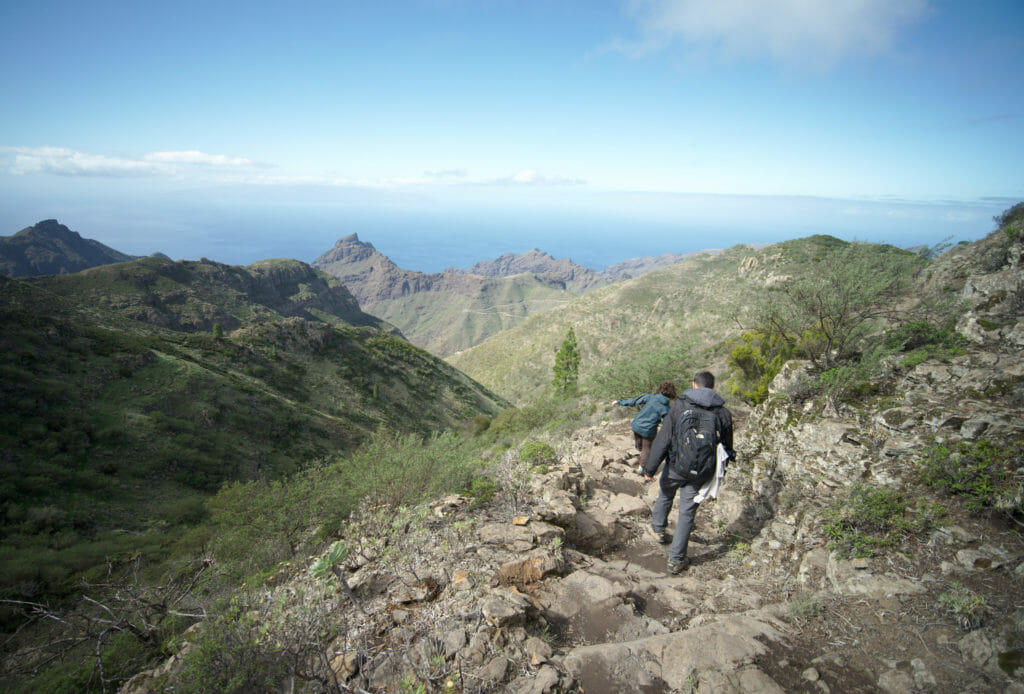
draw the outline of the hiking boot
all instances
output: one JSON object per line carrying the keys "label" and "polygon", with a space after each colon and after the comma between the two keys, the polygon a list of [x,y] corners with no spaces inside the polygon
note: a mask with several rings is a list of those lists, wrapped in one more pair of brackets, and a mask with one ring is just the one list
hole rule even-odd
{"label": "hiking boot", "polygon": [[669,560],[668,565],[668,572],[673,575],[677,575],[689,568],[690,564],[689,558],[684,558],[680,563],[675,563]]}
{"label": "hiking boot", "polygon": [[668,544],[673,540],[665,531],[657,531],[647,523],[646,528],[646,533],[660,544]]}

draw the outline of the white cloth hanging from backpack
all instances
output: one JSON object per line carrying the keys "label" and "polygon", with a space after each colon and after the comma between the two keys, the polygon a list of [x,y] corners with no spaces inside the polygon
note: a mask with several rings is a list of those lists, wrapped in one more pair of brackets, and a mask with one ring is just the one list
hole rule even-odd
{"label": "white cloth hanging from backpack", "polygon": [[694,498],[694,502],[700,503],[709,498],[715,499],[721,484],[724,479],[727,461],[728,461],[728,454],[724,446],[720,443],[717,449],[717,456],[715,473],[712,478],[702,485],[697,494]]}

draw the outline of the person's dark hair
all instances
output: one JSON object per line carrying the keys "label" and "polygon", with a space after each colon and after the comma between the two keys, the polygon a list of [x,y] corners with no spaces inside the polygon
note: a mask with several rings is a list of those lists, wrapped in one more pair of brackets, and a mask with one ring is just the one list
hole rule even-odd
{"label": "person's dark hair", "polygon": [[698,387],[709,388],[714,388],[715,378],[711,372],[707,371],[700,371],[694,375],[693,381]]}
{"label": "person's dark hair", "polygon": [[665,381],[660,384],[657,389],[657,392],[666,396],[671,400],[675,399],[677,396],[677,390],[675,384],[670,381]]}

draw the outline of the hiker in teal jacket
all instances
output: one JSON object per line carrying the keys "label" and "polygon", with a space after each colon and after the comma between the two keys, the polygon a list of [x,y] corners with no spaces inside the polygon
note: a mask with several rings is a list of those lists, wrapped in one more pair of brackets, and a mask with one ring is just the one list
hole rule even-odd
{"label": "hiker in teal jacket", "polygon": [[660,423],[669,410],[671,401],[676,398],[677,392],[674,383],[667,381],[660,384],[656,392],[625,400],[617,400],[612,404],[624,406],[637,406],[642,408],[631,423],[636,448],[640,451],[639,469],[642,469],[646,463],[650,452],[652,443],[657,433]]}

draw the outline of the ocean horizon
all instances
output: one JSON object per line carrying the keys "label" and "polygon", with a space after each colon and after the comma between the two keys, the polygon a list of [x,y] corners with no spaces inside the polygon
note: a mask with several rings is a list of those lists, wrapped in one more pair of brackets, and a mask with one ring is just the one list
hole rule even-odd
{"label": "ocean horizon", "polygon": [[332,248],[337,240],[353,233],[405,270],[432,273],[535,249],[597,271],[632,258],[727,248],[740,244],[768,244],[824,233],[844,240],[883,243],[904,248],[977,240],[996,228],[992,218],[1013,203],[999,198],[968,203],[857,200],[776,196],[718,196],[691,194],[579,194],[549,198],[544,204],[526,207],[499,201],[398,197],[380,193],[368,199],[326,201],[319,195],[286,195],[265,199],[252,195],[227,195],[221,190],[185,201],[180,196],[128,198],[116,206],[82,198],[47,201],[9,198],[0,212],[1,234],[9,235],[45,219],[55,219],[80,234],[128,254],[143,256],[161,252],[176,260],[206,258],[234,266],[272,258],[292,258],[309,263]]}

